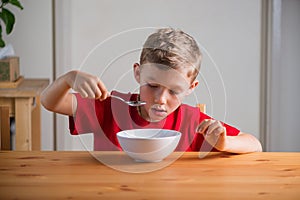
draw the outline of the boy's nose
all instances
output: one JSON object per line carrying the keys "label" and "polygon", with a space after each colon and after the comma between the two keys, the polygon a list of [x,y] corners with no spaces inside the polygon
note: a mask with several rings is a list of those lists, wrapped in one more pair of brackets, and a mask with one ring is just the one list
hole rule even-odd
{"label": "boy's nose", "polygon": [[155,99],[156,102],[154,103],[162,104],[166,104],[167,100],[168,91],[165,89],[161,89],[157,91]]}

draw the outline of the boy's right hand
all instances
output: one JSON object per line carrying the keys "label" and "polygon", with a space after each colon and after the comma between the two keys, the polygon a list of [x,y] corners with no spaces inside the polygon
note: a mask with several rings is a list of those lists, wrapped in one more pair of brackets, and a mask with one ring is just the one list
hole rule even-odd
{"label": "boy's right hand", "polygon": [[70,72],[70,74],[69,78],[67,82],[71,88],[77,92],[84,98],[90,98],[102,100],[106,99],[109,95],[109,93],[106,88],[102,81],[96,76],[83,72],[75,70]]}

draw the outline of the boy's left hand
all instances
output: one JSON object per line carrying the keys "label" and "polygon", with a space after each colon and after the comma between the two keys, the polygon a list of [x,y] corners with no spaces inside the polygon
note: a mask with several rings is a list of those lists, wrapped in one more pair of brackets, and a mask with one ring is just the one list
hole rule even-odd
{"label": "boy's left hand", "polygon": [[210,119],[205,119],[199,124],[196,130],[197,133],[203,134],[204,137],[207,142],[215,148],[220,151],[225,151],[226,147],[226,142],[227,138],[226,133],[226,128],[223,126],[221,122],[216,120]]}

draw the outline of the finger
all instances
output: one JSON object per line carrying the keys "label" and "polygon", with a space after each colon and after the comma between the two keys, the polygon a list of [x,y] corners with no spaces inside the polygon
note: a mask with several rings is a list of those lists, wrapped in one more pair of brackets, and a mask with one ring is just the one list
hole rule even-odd
{"label": "finger", "polygon": [[86,93],[88,94],[88,98],[93,99],[95,98],[95,93],[92,89],[88,87],[87,89],[86,87]]}
{"label": "finger", "polygon": [[101,80],[98,80],[97,85],[99,89],[101,94],[100,93],[99,99],[102,100],[106,99],[109,95],[109,93],[106,88],[104,84]]}
{"label": "finger", "polygon": [[206,130],[208,126],[208,120],[203,120],[198,126],[196,130],[196,132],[203,134]]}
{"label": "finger", "polygon": [[[105,91],[103,90],[107,90],[106,89],[104,85],[98,77],[94,77],[89,80],[89,87],[91,87],[91,91],[88,91],[93,93],[92,97],[96,99],[100,99]],[[87,90],[89,90],[88,88]]]}
{"label": "finger", "polygon": [[218,121],[213,121],[215,122],[211,123],[207,129],[207,133],[206,131],[207,134],[211,134],[213,131],[219,127],[221,126],[219,125]]}
{"label": "finger", "polygon": [[219,127],[215,128],[215,129],[211,131],[210,135],[214,135],[215,137],[219,137],[223,135],[224,133],[224,128],[222,127]]}
{"label": "finger", "polygon": [[98,87],[94,89],[95,99],[100,99],[102,93],[101,92],[99,88]]}
{"label": "finger", "polygon": [[87,94],[87,98],[93,98],[91,99],[95,98],[95,93],[92,87],[93,87],[92,84],[84,83],[81,88],[82,88],[83,91]]}
{"label": "finger", "polygon": [[210,125],[211,124],[215,122],[215,120],[210,119],[206,119],[202,121],[199,125],[196,130],[196,132],[204,134],[207,130]]}
{"label": "finger", "polygon": [[99,87],[98,86],[97,82],[96,84],[93,84],[92,88],[94,95],[95,99],[99,99],[101,97],[102,93]]}
{"label": "finger", "polygon": [[226,136],[227,134],[225,125],[224,127],[223,125],[221,129],[223,130],[220,130],[220,136]]}
{"label": "finger", "polygon": [[101,98],[102,100],[106,99],[109,95],[109,92],[105,89],[102,94]]}
{"label": "finger", "polygon": [[94,77],[90,79],[87,86],[89,86],[85,88],[88,92],[90,94],[91,98],[100,99],[102,95],[102,88],[99,87],[98,83],[101,82],[99,78],[98,77]]}
{"label": "finger", "polygon": [[82,98],[87,98],[88,96],[89,95],[85,92],[86,91],[81,88],[78,88],[77,92],[81,95]]}

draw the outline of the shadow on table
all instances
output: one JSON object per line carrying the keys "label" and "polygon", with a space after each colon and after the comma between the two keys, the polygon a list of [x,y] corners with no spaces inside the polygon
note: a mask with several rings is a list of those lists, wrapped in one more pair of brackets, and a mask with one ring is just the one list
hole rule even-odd
{"label": "shadow on table", "polygon": [[103,164],[111,168],[115,169],[119,171],[133,173],[146,173],[159,170],[168,166],[181,157],[181,155],[185,152],[176,152],[176,153],[169,156],[167,158],[160,162],[137,162],[128,156],[123,152],[90,152],[93,156],[96,159]]}
{"label": "shadow on table", "polygon": [[197,155],[181,157],[180,159],[183,160],[208,160],[212,159],[227,158],[231,158],[233,156],[238,155],[236,154],[225,152],[198,152]]}

